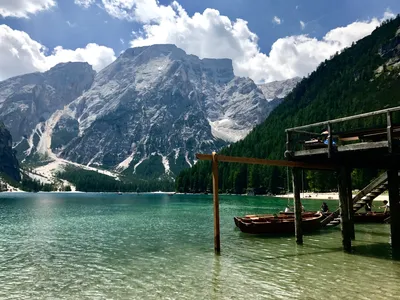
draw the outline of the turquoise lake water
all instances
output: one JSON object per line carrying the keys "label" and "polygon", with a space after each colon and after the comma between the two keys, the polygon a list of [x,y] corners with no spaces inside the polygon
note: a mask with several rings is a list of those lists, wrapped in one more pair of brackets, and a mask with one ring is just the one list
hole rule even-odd
{"label": "turquoise lake water", "polygon": [[[294,237],[263,237],[243,234],[234,227],[233,216],[255,213],[271,213],[284,209],[288,199],[236,196],[222,196],[220,201],[221,233],[221,256],[215,256],[213,250],[213,209],[211,196],[176,195],[172,197],[158,194],[139,195],[91,194],[60,194],[56,193],[20,194],[0,194],[0,299],[400,299],[400,262],[391,258],[389,224],[356,225],[356,237],[353,254],[344,253],[341,248],[340,228],[335,228],[304,237],[304,246],[296,246]],[[306,210],[317,210],[322,201],[303,200]],[[330,209],[336,208],[336,201],[329,201]]]}

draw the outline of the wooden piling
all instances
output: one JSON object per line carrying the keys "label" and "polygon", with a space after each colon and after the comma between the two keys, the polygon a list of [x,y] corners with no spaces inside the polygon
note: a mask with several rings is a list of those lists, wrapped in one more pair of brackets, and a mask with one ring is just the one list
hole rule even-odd
{"label": "wooden piling", "polygon": [[302,208],[300,196],[300,182],[299,169],[295,168],[292,168],[292,178],[293,186],[294,202],[295,224],[295,231],[296,243],[301,245],[303,242],[302,218]]}
{"label": "wooden piling", "polygon": [[220,254],[220,229],[219,208],[219,195],[218,191],[219,187],[218,182],[218,156],[214,151],[212,154],[212,167],[213,189],[213,193],[214,215],[214,249],[216,254]]}
{"label": "wooden piling", "polygon": [[345,176],[346,176],[345,181],[346,179],[347,195],[348,212],[349,218],[349,233],[352,240],[355,240],[355,236],[354,217],[353,203],[352,188],[351,169],[346,169]]}
{"label": "wooden piling", "polygon": [[387,171],[388,176],[388,180],[389,190],[388,188],[389,196],[390,213],[391,233],[391,239],[392,249],[399,253],[400,251],[400,206],[399,185],[400,187],[399,181],[398,170],[392,169]]}
{"label": "wooden piling", "polygon": [[342,243],[344,250],[351,253],[351,230],[349,216],[349,182],[348,177],[349,169],[345,167],[341,167],[338,172],[338,188],[339,192],[340,212],[341,223]]}

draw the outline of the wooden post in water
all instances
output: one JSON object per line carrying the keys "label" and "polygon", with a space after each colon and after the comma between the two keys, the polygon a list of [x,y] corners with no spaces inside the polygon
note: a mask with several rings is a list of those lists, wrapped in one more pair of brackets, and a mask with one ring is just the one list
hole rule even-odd
{"label": "wooden post in water", "polygon": [[387,171],[388,176],[389,194],[390,216],[391,232],[391,239],[392,249],[398,253],[400,252],[400,210],[399,181],[398,170],[391,169]]}
{"label": "wooden post in water", "polygon": [[346,169],[346,175],[345,173],[346,178],[347,194],[348,205],[349,223],[349,230],[350,236],[352,240],[355,240],[355,235],[354,218],[353,203],[352,188],[351,169]]}
{"label": "wooden post in water", "polygon": [[218,156],[214,151],[212,154],[212,167],[213,189],[213,193],[214,215],[214,249],[216,254],[220,254],[220,231],[219,210],[219,193],[218,195],[219,190],[218,185],[219,187],[218,180]]}
{"label": "wooden post in water", "polygon": [[345,251],[350,252],[351,250],[351,232],[349,216],[349,189],[348,185],[349,185],[348,177],[349,169],[343,166],[342,166],[338,173],[338,187],[339,193],[340,211],[341,225],[342,241],[343,247]]}
{"label": "wooden post in water", "polygon": [[294,202],[295,224],[295,231],[296,243],[301,245],[303,242],[302,218],[302,208],[300,196],[300,182],[299,169],[295,168],[292,168],[292,178],[293,186]]}

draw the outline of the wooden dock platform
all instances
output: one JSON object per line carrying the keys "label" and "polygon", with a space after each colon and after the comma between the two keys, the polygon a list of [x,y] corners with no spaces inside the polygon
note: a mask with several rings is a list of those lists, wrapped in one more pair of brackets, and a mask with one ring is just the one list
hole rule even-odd
{"label": "wooden dock platform", "polygon": [[[326,219],[326,225],[333,221],[338,222],[337,217],[340,212],[340,221],[342,232],[343,246],[346,251],[351,251],[351,240],[355,238],[353,217],[354,213],[384,190],[389,190],[389,198],[391,214],[391,242],[394,250],[400,250],[400,198],[399,193],[400,181],[399,177],[400,163],[400,126],[393,121],[400,122],[400,107],[396,107],[377,111],[286,129],[286,146],[285,157],[288,161],[322,165],[335,165],[338,176],[338,184],[340,203],[340,209],[332,214],[332,219]],[[364,189],[354,200],[352,196],[351,173],[353,168],[369,168],[387,171],[379,177]]]}
{"label": "wooden dock platform", "polygon": [[[303,169],[316,170],[328,170],[338,174],[339,210],[334,212],[330,218],[326,219],[322,225],[337,224],[341,225],[343,247],[345,251],[351,251],[351,241],[355,238],[353,217],[355,212],[368,203],[385,190],[389,190],[391,230],[391,242],[394,250],[400,250],[400,196],[399,192],[400,184],[399,172],[400,168],[400,107],[383,110],[286,129],[286,143],[285,160],[275,160],[246,157],[236,157],[214,154],[196,154],[197,159],[212,161],[213,189],[214,215],[214,249],[216,254],[220,254],[219,198],[218,193],[219,186],[218,173],[218,163],[234,163],[266,165],[292,168],[292,176],[294,200],[295,229],[296,243],[303,244],[303,237],[300,195],[301,183],[299,171]],[[387,171],[373,181],[353,198],[352,193],[351,173],[353,168],[373,168]],[[364,122],[362,119],[377,119],[371,122]],[[399,124],[395,125],[393,120],[397,120]],[[374,126],[366,126],[367,123]]]}

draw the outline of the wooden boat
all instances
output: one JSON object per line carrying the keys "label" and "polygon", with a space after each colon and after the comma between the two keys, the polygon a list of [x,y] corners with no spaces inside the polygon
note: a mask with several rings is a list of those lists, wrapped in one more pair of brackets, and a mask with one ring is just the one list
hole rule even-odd
{"label": "wooden boat", "polygon": [[[243,217],[234,217],[235,224],[242,232],[256,234],[290,234],[295,232],[295,220],[293,214],[280,214],[278,215],[250,215]],[[302,216],[303,220],[302,227],[304,232],[311,232],[319,230],[321,227],[320,221],[325,217],[320,213],[303,213]]]}
{"label": "wooden boat", "polygon": [[385,221],[390,215],[389,213],[377,212],[372,212],[368,213],[355,213],[354,216],[354,222],[357,223],[384,223]]}

